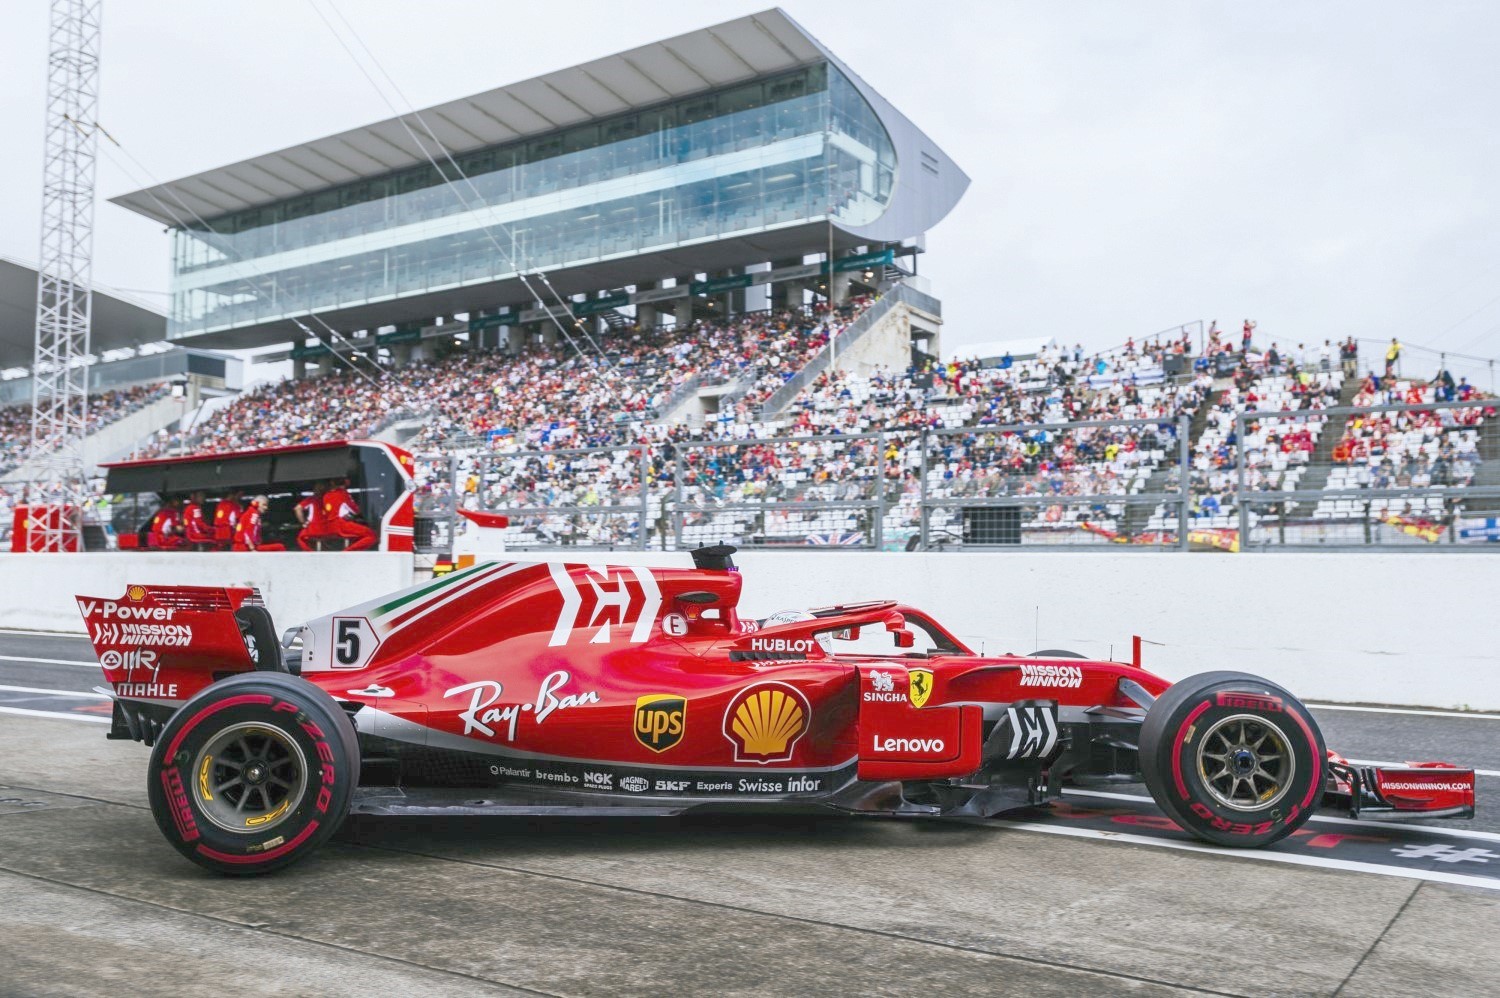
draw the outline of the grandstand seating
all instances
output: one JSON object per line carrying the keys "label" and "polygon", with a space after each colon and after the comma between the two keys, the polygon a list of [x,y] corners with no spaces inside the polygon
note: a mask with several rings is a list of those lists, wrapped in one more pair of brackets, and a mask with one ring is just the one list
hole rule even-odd
{"label": "grandstand seating", "polygon": [[150,453],[230,451],[250,446],[276,446],[369,435],[393,414],[415,410],[433,417],[413,446],[422,449],[447,447],[453,439],[486,449],[571,449],[638,442],[652,435],[648,428],[675,388],[694,376],[720,380],[753,379],[756,388],[783,383],[858,313],[851,311],[832,315],[800,311],[745,316],[721,323],[702,321],[684,330],[629,330],[605,335],[602,357],[575,332],[574,343],[514,355],[497,351],[456,353],[373,376],[348,369],[301,381],[288,380],[250,392],[194,427],[190,438],[172,437],[156,442]]}
{"label": "grandstand seating", "polygon": [[[923,497],[929,501],[929,525],[937,537],[957,534],[966,502],[1019,497],[1023,530],[1032,541],[1098,543],[1094,533],[1163,537],[1177,529],[1176,504],[1149,498],[1179,492],[1180,429],[1191,420],[1188,495],[1194,528],[1237,528],[1241,448],[1249,492],[1465,485],[1474,479],[1484,412],[1477,409],[1327,418],[1319,411],[1348,401],[1354,387],[1339,370],[1276,368],[1217,344],[1184,376],[1166,377],[1172,354],[1186,354],[1186,341],[1135,342],[1089,357],[1079,348],[1046,347],[1038,356],[987,368],[974,361],[862,372],[824,370],[774,414],[761,408],[870,303],[858,301],[833,314],[805,311],[752,314],[675,329],[607,331],[599,352],[569,344],[519,353],[463,351],[384,372],[376,384],[349,370],[264,387],[209,415],[188,439],[158,439],[149,453],[222,451],[369,435],[400,413],[427,418],[411,449],[457,456],[456,502],[475,508],[518,511],[507,544],[632,544],[669,531],[664,502],[680,494],[683,544],[753,538],[756,543],[866,543],[880,514],[888,546],[920,529]],[[1277,514],[1328,521],[1369,516],[1365,503],[1333,496],[1278,508]],[[706,385],[726,385],[719,410],[700,419],[664,421],[665,412]],[[1356,405],[1436,400],[1432,386],[1401,382],[1352,396]],[[446,481],[419,480],[420,501],[448,501]],[[1253,412],[1244,441],[1235,438],[1236,417]],[[1440,512],[1441,496],[1406,513]],[[1104,423],[1094,426],[1027,428],[1061,423]]]}
{"label": "grandstand seating", "polygon": [[[1350,416],[1338,443],[1332,450],[1327,490],[1426,488],[1449,489],[1465,487],[1473,480],[1479,461],[1479,437],[1486,417],[1493,417],[1493,408],[1477,406],[1470,408],[1375,412]],[[1369,379],[1353,400],[1358,407],[1390,403],[1417,404],[1438,402],[1438,392],[1434,385],[1397,380],[1383,392],[1377,392]],[[1409,500],[1380,499],[1374,502],[1378,517],[1390,513],[1409,516],[1434,518],[1444,512],[1444,496],[1437,494]],[[1356,497],[1333,496],[1320,500],[1313,517],[1333,520],[1366,515],[1367,502]],[[1478,400],[1478,394],[1469,388],[1461,401]]]}
{"label": "grandstand seating", "polygon": [[[1247,438],[1242,442],[1235,439],[1236,417],[1245,413],[1306,412],[1336,406],[1344,376],[1338,371],[1256,374],[1245,368],[1218,398],[1193,449],[1190,460],[1190,510],[1195,528],[1238,527],[1236,498],[1239,493],[1238,447],[1244,446],[1246,489],[1253,492],[1294,490],[1306,469],[1326,421],[1323,417],[1265,415],[1247,424]],[[1162,509],[1149,521],[1148,529],[1175,528],[1175,512]]]}
{"label": "grandstand seating", "polygon": [[[146,406],[170,393],[170,385],[162,383],[141,385],[89,395],[87,432],[92,433]],[[30,405],[14,405],[0,408],[0,474],[6,473],[22,463],[30,446],[32,409]]]}

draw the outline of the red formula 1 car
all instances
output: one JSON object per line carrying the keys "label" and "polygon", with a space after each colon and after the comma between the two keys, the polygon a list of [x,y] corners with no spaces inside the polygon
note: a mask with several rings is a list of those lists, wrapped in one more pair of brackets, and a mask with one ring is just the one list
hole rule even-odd
{"label": "red formula 1 car", "polygon": [[1084,660],[1064,652],[983,657],[920,610],[888,601],[782,613],[761,622],[739,617],[741,578],[724,547],[695,551],[693,570],[581,564],[485,563],[292,628],[280,640],[254,589],[131,586],[123,598],[77,599],[115,699],[111,736],[154,744],[148,780],[152,810],[167,839],[189,859],[215,871],[249,875],[285,866],[322,843],[350,812],[364,814],[559,814],[672,815],[695,809],[821,808],[860,814],[981,817],[1054,799],[1062,787],[1143,781],[1170,818],[1202,839],[1224,845],[1261,846],[1291,834],[1326,800],[1359,811],[1472,816],[1474,772],[1438,763],[1355,769],[1326,751],[1315,720],[1290,692],[1248,673],[1210,672],[1174,684],[1128,663]]}

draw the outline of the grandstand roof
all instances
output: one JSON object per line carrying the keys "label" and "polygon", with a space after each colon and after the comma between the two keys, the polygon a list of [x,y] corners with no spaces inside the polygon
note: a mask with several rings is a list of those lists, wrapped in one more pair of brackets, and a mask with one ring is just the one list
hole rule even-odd
{"label": "grandstand roof", "polygon": [[[0,369],[31,366],[34,356],[37,285],[37,272],[35,266],[0,256]],[[166,314],[158,308],[117,291],[95,284],[93,298],[92,347],[95,352],[139,346],[166,340]]]}
{"label": "grandstand roof", "polygon": [[[455,154],[492,146],[831,58],[831,54],[780,9],[772,9],[419,111],[438,138]],[[112,198],[112,202],[168,225],[181,225],[172,215],[187,216],[186,207],[207,218],[284,200],[355,180],[379,176],[427,161],[397,117]],[[422,133],[414,116],[406,116],[413,130]]]}

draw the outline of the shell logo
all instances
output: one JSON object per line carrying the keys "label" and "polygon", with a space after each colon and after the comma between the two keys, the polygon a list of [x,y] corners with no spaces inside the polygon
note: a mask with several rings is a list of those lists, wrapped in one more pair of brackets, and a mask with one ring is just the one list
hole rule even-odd
{"label": "shell logo", "polygon": [[128,587],[126,595],[129,600],[133,602],[140,602],[146,597],[146,590],[144,586],[140,585],[132,585]]}
{"label": "shell logo", "polygon": [[726,737],[734,746],[734,761],[763,764],[790,761],[796,743],[810,726],[811,708],[806,696],[792,685],[779,682],[765,682],[746,688],[731,700],[726,710],[723,729]]}

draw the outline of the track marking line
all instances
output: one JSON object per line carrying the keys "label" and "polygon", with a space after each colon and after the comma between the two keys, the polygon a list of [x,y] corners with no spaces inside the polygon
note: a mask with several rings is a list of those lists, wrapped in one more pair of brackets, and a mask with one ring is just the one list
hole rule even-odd
{"label": "track marking line", "polygon": [[[1315,814],[1310,820],[1315,822],[1411,832],[1416,831],[1442,836],[1500,842],[1500,833],[1480,831],[1466,831],[1421,824],[1383,821],[1371,819],[1355,819],[1331,815]],[[1154,800],[1148,796],[1099,791],[1070,789],[1064,792],[1064,796],[1085,796],[1155,804]]]}
{"label": "track marking line", "polygon": [[[1363,766],[1392,767],[1403,768],[1407,765],[1402,762],[1348,759],[1346,761],[1354,765]],[[1500,777],[1500,770],[1478,769],[1474,768],[1475,775],[1491,777]],[[1473,768],[1471,767],[1459,767],[1463,768]]]}
{"label": "track marking line", "polygon": [[19,656],[0,655],[0,661],[77,666],[95,668],[100,668],[99,663],[95,661],[67,660],[50,658]]}
{"label": "track marking line", "polygon": [[81,714],[36,710],[12,707],[0,706],[0,713],[68,720],[107,724],[113,723],[111,718]]}
{"label": "track marking line", "polygon": [[14,628],[0,628],[0,633],[39,638],[57,638],[87,640],[86,633],[60,631],[62,632],[20,629]]}
{"label": "track marking line", "polygon": [[1322,703],[1305,703],[1305,706],[1315,710],[1332,710],[1422,716],[1455,719],[1467,719],[1500,720],[1500,714],[1428,709],[1362,706]]}
{"label": "track marking line", "polygon": [[1245,849],[1224,848],[1193,842],[1156,838],[1132,833],[1105,831],[1031,823],[985,820],[993,827],[1088,839],[1112,841],[1262,862],[1271,862],[1413,879],[1481,888],[1489,890],[1500,890],[1500,879],[1381,865],[1360,862]]}
{"label": "track marking line", "polygon": [[6,685],[0,685],[0,691],[10,692],[45,694],[55,696],[113,700],[113,697],[93,692],[84,692]]}

